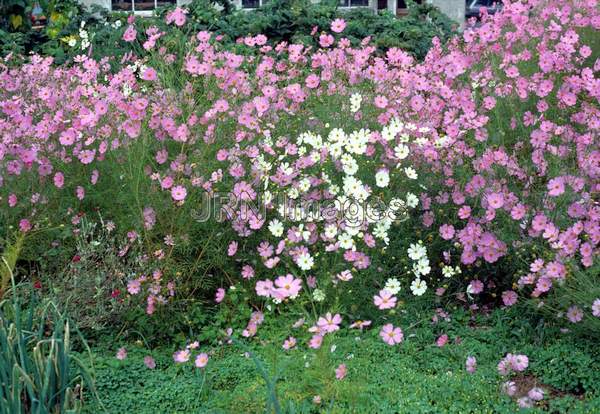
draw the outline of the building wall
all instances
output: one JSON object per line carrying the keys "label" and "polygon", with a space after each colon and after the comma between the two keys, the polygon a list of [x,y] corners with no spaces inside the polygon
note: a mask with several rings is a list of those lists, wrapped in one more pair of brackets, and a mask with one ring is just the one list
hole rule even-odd
{"label": "building wall", "polygon": [[428,0],[428,2],[440,8],[440,10],[463,27],[465,22],[465,11],[466,5],[464,0]]}

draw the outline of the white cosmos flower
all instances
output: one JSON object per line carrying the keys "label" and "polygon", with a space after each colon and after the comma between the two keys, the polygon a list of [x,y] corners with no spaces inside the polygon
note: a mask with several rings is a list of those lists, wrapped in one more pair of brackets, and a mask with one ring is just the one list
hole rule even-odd
{"label": "white cosmos flower", "polygon": [[407,145],[403,144],[400,144],[395,147],[394,152],[395,157],[401,160],[405,159],[409,154],[410,151]]}
{"label": "white cosmos flower", "polygon": [[453,268],[450,266],[443,266],[442,271],[443,276],[447,278],[453,277],[455,273]]}
{"label": "white cosmos flower", "polygon": [[406,199],[406,203],[410,208],[414,208],[418,206],[419,201],[418,197],[415,194],[411,193],[407,193]]}
{"label": "white cosmos flower", "polygon": [[410,179],[417,179],[418,177],[418,175],[415,170],[411,167],[406,167],[404,170],[406,174],[406,176]]}
{"label": "white cosmos flower", "polygon": [[391,294],[395,295],[400,292],[401,289],[401,285],[397,278],[391,278],[389,279],[388,279],[384,287],[384,289],[391,293]]}
{"label": "white cosmos flower", "polygon": [[420,296],[424,294],[427,289],[427,285],[425,281],[423,281],[420,279],[415,279],[411,284],[410,288],[414,296]]}
{"label": "white cosmos flower", "polygon": [[325,232],[324,230],[325,237],[329,238],[330,239],[334,238],[337,234],[337,225],[333,224],[327,224],[329,225],[325,226]]}
{"label": "white cosmos flower", "polygon": [[411,259],[417,261],[423,257],[426,256],[427,252],[426,248],[420,243],[416,244],[410,244],[408,251],[408,254]]}
{"label": "white cosmos flower", "polygon": [[376,185],[381,188],[384,188],[388,186],[390,181],[388,170],[382,169],[376,173],[375,177]]}
{"label": "white cosmos flower", "polygon": [[281,237],[283,233],[284,229],[283,225],[279,220],[275,219],[274,219],[270,221],[268,228],[271,233],[276,237]]}
{"label": "white cosmos flower", "polygon": [[352,236],[345,232],[338,236],[338,241],[340,245],[341,248],[347,250],[351,249],[354,245],[354,242]]}
{"label": "white cosmos flower", "polygon": [[310,254],[306,253],[301,253],[297,258],[297,265],[303,270],[309,270],[313,267],[314,263],[314,261]]}

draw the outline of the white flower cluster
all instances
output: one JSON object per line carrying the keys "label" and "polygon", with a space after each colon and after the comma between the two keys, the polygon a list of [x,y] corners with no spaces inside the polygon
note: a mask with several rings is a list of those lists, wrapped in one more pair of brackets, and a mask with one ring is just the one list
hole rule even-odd
{"label": "white flower cluster", "polygon": [[453,276],[461,273],[461,270],[459,266],[452,267],[452,266],[443,265],[442,268],[442,273],[445,278],[449,278]]}
{"label": "white flower cluster", "polygon": [[355,113],[359,111],[362,101],[362,97],[360,94],[356,93],[351,95],[350,99],[351,109],[350,109],[352,113]]}
{"label": "white flower cluster", "polygon": [[427,250],[422,241],[420,241],[416,244],[411,244],[408,250],[408,256],[413,262],[413,266],[412,270],[416,277],[411,284],[411,290],[414,295],[420,296],[424,294],[427,289],[427,285],[425,281],[421,280],[421,276],[425,276],[431,272],[430,262],[427,256]]}
{"label": "white flower cluster", "polygon": [[[274,207],[279,215],[279,219],[272,219],[268,224],[268,228],[273,237],[286,239],[285,223],[294,221],[297,228],[303,229],[306,223],[323,223],[320,233],[323,240],[344,250],[356,250],[358,242],[370,235],[388,245],[390,228],[395,221],[405,219],[410,209],[417,207],[419,200],[415,194],[406,191],[405,198],[395,197],[387,201],[379,191],[393,186],[393,192],[398,192],[398,183],[393,180],[404,175],[412,179],[418,178],[415,169],[408,167],[399,170],[382,166],[377,169],[372,177],[375,185],[365,182],[369,175],[359,174],[360,165],[366,164],[371,168],[373,155],[366,155],[372,132],[366,129],[355,130],[348,133],[340,128],[333,128],[324,136],[311,132],[305,132],[299,135],[295,141],[298,150],[289,154],[286,145],[279,145],[279,140],[272,146],[284,149],[268,160],[263,154],[257,160],[257,168],[262,180],[266,203],[278,200]],[[271,178],[273,174],[292,176],[296,173],[295,165],[297,157],[310,158],[318,168],[299,171],[292,184],[276,191],[284,191],[287,198],[279,200],[269,190],[273,184]],[[326,191],[334,197],[327,200],[325,208],[329,211],[324,214],[322,210],[306,203],[301,196],[315,190]],[[398,133],[407,129],[399,120],[393,120],[381,132],[389,139],[394,139]],[[314,265],[314,258],[307,253],[296,256],[295,262],[303,271],[311,270]],[[363,98],[359,95],[353,95],[352,104],[358,108]],[[420,261],[417,268],[425,275],[424,261]],[[332,174],[325,167],[329,163],[336,173]],[[406,143],[409,139],[407,134],[398,139]],[[408,145],[404,148],[408,156]]]}

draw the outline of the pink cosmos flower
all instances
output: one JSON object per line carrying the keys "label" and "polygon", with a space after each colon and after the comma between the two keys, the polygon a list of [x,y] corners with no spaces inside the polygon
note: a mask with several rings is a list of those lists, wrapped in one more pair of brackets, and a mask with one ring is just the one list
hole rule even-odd
{"label": "pink cosmos flower", "polygon": [[499,209],[500,207],[501,209],[504,204],[504,198],[502,193],[492,193],[487,196],[487,201],[490,207],[494,209]]}
{"label": "pink cosmos flower", "polygon": [[225,289],[221,288],[219,288],[216,293],[215,298],[216,303],[221,303],[223,300],[225,296]]}
{"label": "pink cosmos flower", "polygon": [[135,295],[139,293],[141,288],[141,283],[140,279],[134,279],[127,282],[127,290],[131,295]]}
{"label": "pink cosmos flower", "polygon": [[534,401],[539,401],[543,400],[544,396],[544,392],[542,388],[538,387],[534,387],[527,394],[530,399]]}
{"label": "pink cosmos flower", "polygon": [[278,298],[283,299],[289,297],[293,297],[297,296],[302,287],[302,283],[301,279],[297,278],[290,274],[286,274],[288,275],[278,277],[274,283],[276,287],[275,293]]}
{"label": "pink cosmos flower", "polygon": [[32,226],[29,220],[25,219],[21,219],[19,222],[19,228],[21,232],[26,233],[30,231],[32,227]]}
{"label": "pink cosmos flower", "polygon": [[155,369],[156,365],[154,358],[151,356],[145,356],[144,358],[144,362],[145,366],[149,369]]}
{"label": "pink cosmos flower", "polygon": [[583,318],[583,311],[579,308],[576,306],[571,306],[567,311],[566,315],[568,320],[572,323],[576,323],[580,322]]}
{"label": "pink cosmos flower", "polygon": [[122,37],[125,42],[132,42],[136,39],[137,33],[136,29],[133,25],[129,25]]}
{"label": "pink cosmos flower", "polygon": [[450,240],[454,237],[455,233],[455,230],[453,226],[449,224],[445,224],[441,226],[440,225],[439,232],[441,237],[445,240]]}
{"label": "pink cosmos flower", "polygon": [[374,303],[380,310],[391,309],[395,307],[397,299],[394,295],[385,289],[380,291],[378,296],[376,295],[373,297]]}
{"label": "pink cosmos flower", "polygon": [[166,23],[169,24],[173,23],[177,26],[180,27],[184,25],[186,20],[186,16],[184,15],[188,12],[187,11],[179,7],[177,7],[177,8],[167,14],[166,19]]}
{"label": "pink cosmos flower", "polygon": [[267,279],[267,280],[262,281],[258,281],[255,286],[256,293],[260,296],[269,297],[271,296],[274,288],[273,282],[272,281]]}
{"label": "pink cosmos flower", "polygon": [[346,24],[345,20],[339,18],[334,20],[333,20],[331,24],[331,30],[336,33],[340,33],[345,30]]}
{"label": "pink cosmos flower", "polygon": [[559,196],[564,193],[565,189],[564,180],[562,177],[558,177],[550,180],[547,185],[548,191],[548,195],[556,197]]}
{"label": "pink cosmos flower", "polygon": [[341,380],[346,376],[347,372],[347,368],[345,364],[341,364],[336,368],[335,373],[336,379]]}
{"label": "pink cosmos flower", "polygon": [[477,366],[477,362],[476,358],[472,356],[468,356],[465,363],[467,372],[472,373],[474,373],[476,370]]}
{"label": "pink cosmos flower", "polygon": [[122,348],[119,348],[116,354],[116,358],[120,360],[123,360],[127,358],[127,351],[124,347],[120,347]]}
{"label": "pink cosmos flower", "polygon": [[358,329],[362,330],[367,327],[371,325],[371,321],[369,320],[361,321],[363,320],[358,320],[351,324],[349,327],[353,329]]}
{"label": "pink cosmos flower", "polygon": [[186,198],[187,194],[187,191],[185,187],[181,186],[176,186],[171,189],[171,195],[174,201],[182,201]]}
{"label": "pink cosmos flower", "polygon": [[282,347],[286,350],[289,350],[295,347],[297,342],[295,338],[292,336],[289,337],[289,338],[285,340]]}
{"label": "pink cosmos flower", "polygon": [[510,359],[510,363],[513,369],[520,372],[525,370],[528,366],[529,361],[527,356],[525,355],[515,355]]}
{"label": "pink cosmos flower", "polygon": [[173,354],[173,358],[176,363],[184,363],[188,361],[191,355],[189,349],[184,349],[186,350],[181,350],[177,351]]}
{"label": "pink cosmos flower", "polygon": [[63,173],[59,172],[58,172],[54,175],[53,179],[54,185],[58,188],[62,188],[64,184],[64,177]]}
{"label": "pink cosmos flower", "polygon": [[229,244],[227,253],[230,257],[235,255],[237,251],[238,247],[238,243],[235,241],[233,241]]}
{"label": "pink cosmos flower", "polygon": [[502,292],[502,300],[504,305],[508,307],[512,306],[513,305],[517,302],[518,298],[518,297],[517,293],[511,290],[507,291]]}
{"label": "pink cosmos flower", "polygon": [[481,281],[477,280],[472,280],[474,281],[471,281],[467,288],[467,292],[471,294],[479,294],[483,291],[484,287],[483,283]]}
{"label": "pink cosmos flower", "polygon": [[323,337],[324,336],[316,334],[318,335],[313,335],[309,342],[309,347],[313,349],[318,349],[321,347],[323,339]]}
{"label": "pink cosmos flower", "polygon": [[440,335],[436,341],[436,345],[439,347],[442,347],[446,345],[448,342],[449,338],[447,334],[442,334],[441,337]]}
{"label": "pink cosmos flower", "polygon": [[391,324],[387,324],[382,327],[379,335],[383,340],[386,343],[391,346],[399,343],[403,341],[403,333],[400,327],[395,327]]}
{"label": "pink cosmos flower", "polygon": [[150,67],[147,67],[144,71],[141,76],[142,79],[148,81],[155,81],[157,78],[157,74],[156,70]]}
{"label": "pink cosmos flower", "polygon": [[600,298],[599,298],[595,300],[592,305],[592,312],[593,316],[598,317],[600,317]]}
{"label": "pink cosmos flower", "polygon": [[503,383],[501,388],[503,392],[509,396],[513,396],[515,395],[517,391],[517,387],[514,381],[508,381],[504,383]]}
{"label": "pink cosmos flower", "polygon": [[207,365],[209,358],[207,354],[205,353],[201,353],[197,355],[195,359],[195,366],[198,368],[203,368]]}
{"label": "pink cosmos flower", "polygon": [[317,322],[317,326],[324,332],[329,333],[339,330],[339,324],[341,323],[342,319],[340,315],[336,314],[332,316],[332,314],[328,312],[324,317],[320,317]]}

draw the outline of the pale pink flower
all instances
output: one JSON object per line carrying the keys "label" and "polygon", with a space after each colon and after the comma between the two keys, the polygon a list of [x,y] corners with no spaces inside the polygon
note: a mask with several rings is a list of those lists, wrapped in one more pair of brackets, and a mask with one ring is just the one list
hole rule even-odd
{"label": "pale pink flower", "polygon": [[145,356],[144,358],[144,362],[145,366],[149,369],[155,369],[156,365],[154,358],[151,356]]}
{"label": "pale pink flower", "polygon": [[472,356],[468,356],[465,363],[467,372],[472,373],[476,372],[477,364],[476,358]]}
{"label": "pale pink flower", "polygon": [[391,346],[399,343],[403,341],[403,333],[400,327],[395,327],[391,324],[387,324],[382,327],[379,335],[382,338],[384,342]]}
{"label": "pale pink flower", "polygon": [[595,300],[592,305],[592,312],[593,316],[598,317],[600,317],[600,298],[599,298]]}
{"label": "pale pink flower", "polygon": [[119,360],[123,360],[127,358],[127,351],[124,347],[120,347],[122,348],[119,348],[116,354],[116,358]]}
{"label": "pale pink flower", "polygon": [[216,293],[215,298],[216,303],[221,303],[223,300],[225,296],[225,289],[221,288],[219,288]]}
{"label": "pale pink flower", "polygon": [[341,380],[346,376],[347,372],[347,368],[345,364],[341,364],[336,368],[335,373],[336,379]]}
{"label": "pale pink flower", "polygon": [[583,318],[583,313],[581,309],[576,306],[571,306],[567,311],[566,315],[568,320],[572,323],[576,323],[580,322]]}
{"label": "pale pink flower", "polygon": [[173,354],[173,358],[176,363],[184,363],[188,361],[191,355],[189,349],[184,349],[186,350],[181,350],[177,351]]}
{"label": "pale pink flower", "polygon": [[332,314],[328,312],[324,317],[320,317],[317,322],[317,326],[324,332],[329,333],[339,330],[339,325],[342,319],[340,315],[336,314],[332,316]]}
{"label": "pale pink flower", "polygon": [[181,186],[176,186],[171,189],[171,195],[174,201],[181,201],[185,199],[187,195],[187,191],[185,187]]}
{"label": "pale pink flower", "polygon": [[395,307],[397,299],[388,291],[384,289],[380,291],[378,296],[376,295],[373,297],[375,305],[381,310],[390,309]]}
{"label": "pale pink flower", "polygon": [[448,342],[449,338],[447,334],[442,334],[441,337],[440,335],[436,341],[436,345],[439,347],[442,347],[446,345]]}
{"label": "pale pink flower", "polygon": [[207,365],[209,358],[207,354],[205,353],[201,353],[197,355],[195,361],[195,366],[199,368],[203,368]]}
{"label": "pale pink flower", "polygon": [[282,347],[286,350],[289,350],[295,347],[297,342],[295,338],[292,336],[289,337],[289,338],[285,340]]}
{"label": "pale pink flower", "polygon": [[336,33],[340,33],[345,30],[346,24],[345,20],[339,18],[334,20],[333,20],[331,24],[331,30]]}

